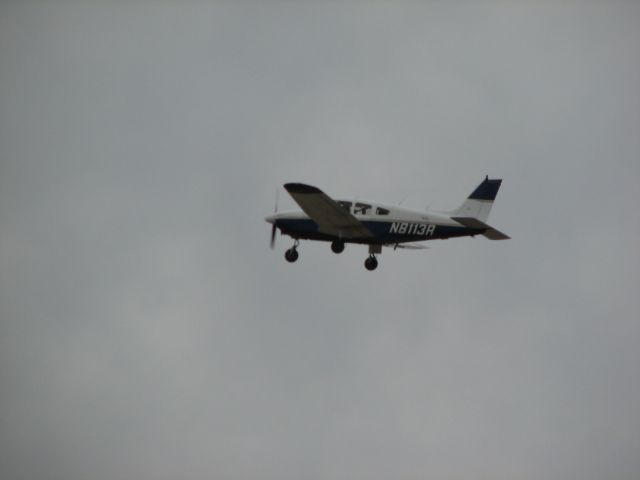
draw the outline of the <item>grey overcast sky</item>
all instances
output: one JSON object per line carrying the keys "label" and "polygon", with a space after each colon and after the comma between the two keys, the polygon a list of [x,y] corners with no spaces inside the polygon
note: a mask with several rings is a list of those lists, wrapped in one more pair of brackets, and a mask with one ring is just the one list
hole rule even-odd
{"label": "grey overcast sky", "polygon": [[[114,480],[119,479],[339,480],[364,479],[640,479],[640,54],[640,2],[155,2],[65,2],[5,1],[0,4],[0,476],[4,479]],[[514,237],[505,243],[479,238],[434,242],[426,252],[384,251],[375,274],[364,270],[365,248],[350,246],[338,257],[323,243],[303,242],[298,263],[289,266],[282,256],[291,239],[279,237],[275,252],[268,249],[269,227],[262,219],[273,211],[275,190],[287,181],[307,181],[335,196],[356,196],[416,207],[454,208],[485,175],[505,179],[489,222]],[[281,210],[296,205],[281,191]]]}

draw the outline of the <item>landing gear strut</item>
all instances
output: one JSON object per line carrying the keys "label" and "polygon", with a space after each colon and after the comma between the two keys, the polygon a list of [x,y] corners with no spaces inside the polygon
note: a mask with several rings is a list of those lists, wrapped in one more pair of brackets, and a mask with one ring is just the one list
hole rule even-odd
{"label": "landing gear strut", "polygon": [[376,258],[372,253],[365,261],[364,264],[366,269],[370,271],[372,271],[376,269],[378,265],[378,262]]}
{"label": "landing gear strut", "polygon": [[333,241],[331,244],[331,249],[334,253],[338,254],[344,251],[345,246],[344,242],[340,241]]}
{"label": "landing gear strut", "polygon": [[295,262],[298,259],[299,255],[297,251],[297,246],[299,245],[299,241],[296,239],[293,246],[290,249],[286,250],[285,255],[284,255],[286,260],[291,263]]}

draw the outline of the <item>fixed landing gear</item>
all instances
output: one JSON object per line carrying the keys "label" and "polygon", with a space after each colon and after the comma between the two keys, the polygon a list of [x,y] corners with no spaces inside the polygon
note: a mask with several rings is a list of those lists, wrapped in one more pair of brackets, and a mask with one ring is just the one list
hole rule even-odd
{"label": "fixed landing gear", "polygon": [[296,261],[298,259],[299,255],[295,247],[292,247],[285,252],[285,258],[288,262],[292,263]]}
{"label": "fixed landing gear", "polygon": [[[369,245],[369,254],[364,263],[365,268],[369,271],[377,270],[378,265],[378,261],[375,255],[381,253],[382,247],[381,245]],[[287,262],[292,263],[296,262],[298,260],[299,256],[297,249],[300,243],[298,239],[295,239],[293,246],[287,250],[285,252],[284,256]],[[346,244],[342,241],[336,240],[331,243],[331,250],[337,254],[343,252]]]}
{"label": "fixed landing gear", "polygon": [[345,243],[340,241],[333,241],[331,244],[331,249],[334,253],[338,254],[344,251],[345,245]]}
{"label": "fixed landing gear", "polygon": [[365,260],[364,265],[367,270],[372,271],[376,269],[378,265],[378,262],[374,254],[380,254],[382,251],[382,245],[378,244],[369,244],[369,257]]}
{"label": "fixed landing gear", "polygon": [[297,248],[299,244],[299,240],[295,240],[294,244],[290,249],[286,250],[285,255],[284,255],[286,260],[291,263],[295,262],[298,259],[299,255],[297,251]]}
{"label": "fixed landing gear", "polygon": [[376,269],[378,265],[378,262],[376,258],[372,253],[365,261],[364,264],[366,269],[370,271],[372,271]]}

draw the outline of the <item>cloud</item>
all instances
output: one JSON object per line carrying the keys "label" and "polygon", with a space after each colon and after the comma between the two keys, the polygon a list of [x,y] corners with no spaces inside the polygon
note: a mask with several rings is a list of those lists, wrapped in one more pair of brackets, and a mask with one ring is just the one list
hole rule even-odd
{"label": "cloud", "polygon": [[[638,8],[632,5],[351,5],[107,4],[4,4],[0,9],[0,263],[0,461],[4,478],[424,478],[635,478],[639,469],[638,306],[637,202],[638,110]],[[275,252],[268,250],[269,227],[262,219],[273,210],[275,189],[287,181],[308,181],[337,196],[356,196],[421,208],[454,208],[485,174],[505,179],[492,214],[492,224],[514,237],[508,242],[462,239],[436,243],[426,252],[384,252],[375,275],[363,269],[365,250],[351,245],[338,257],[324,244],[303,242],[300,261],[290,266],[280,257],[291,239],[279,237]],[[296,207],[282,190],[280,210]]]}

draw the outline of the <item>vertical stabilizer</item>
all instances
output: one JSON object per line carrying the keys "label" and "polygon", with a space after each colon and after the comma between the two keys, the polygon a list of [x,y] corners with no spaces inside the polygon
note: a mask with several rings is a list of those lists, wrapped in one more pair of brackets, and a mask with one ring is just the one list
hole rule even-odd
{"label": "vertical stabilizer", "polygon": [[489,179],[488,175],[483,181],[468,197],[459,208],[450,213],[456,217],[472,217],[478,219],[483,222],[487,220],[494,201],[496,197],[502,181],[501,179]]}

